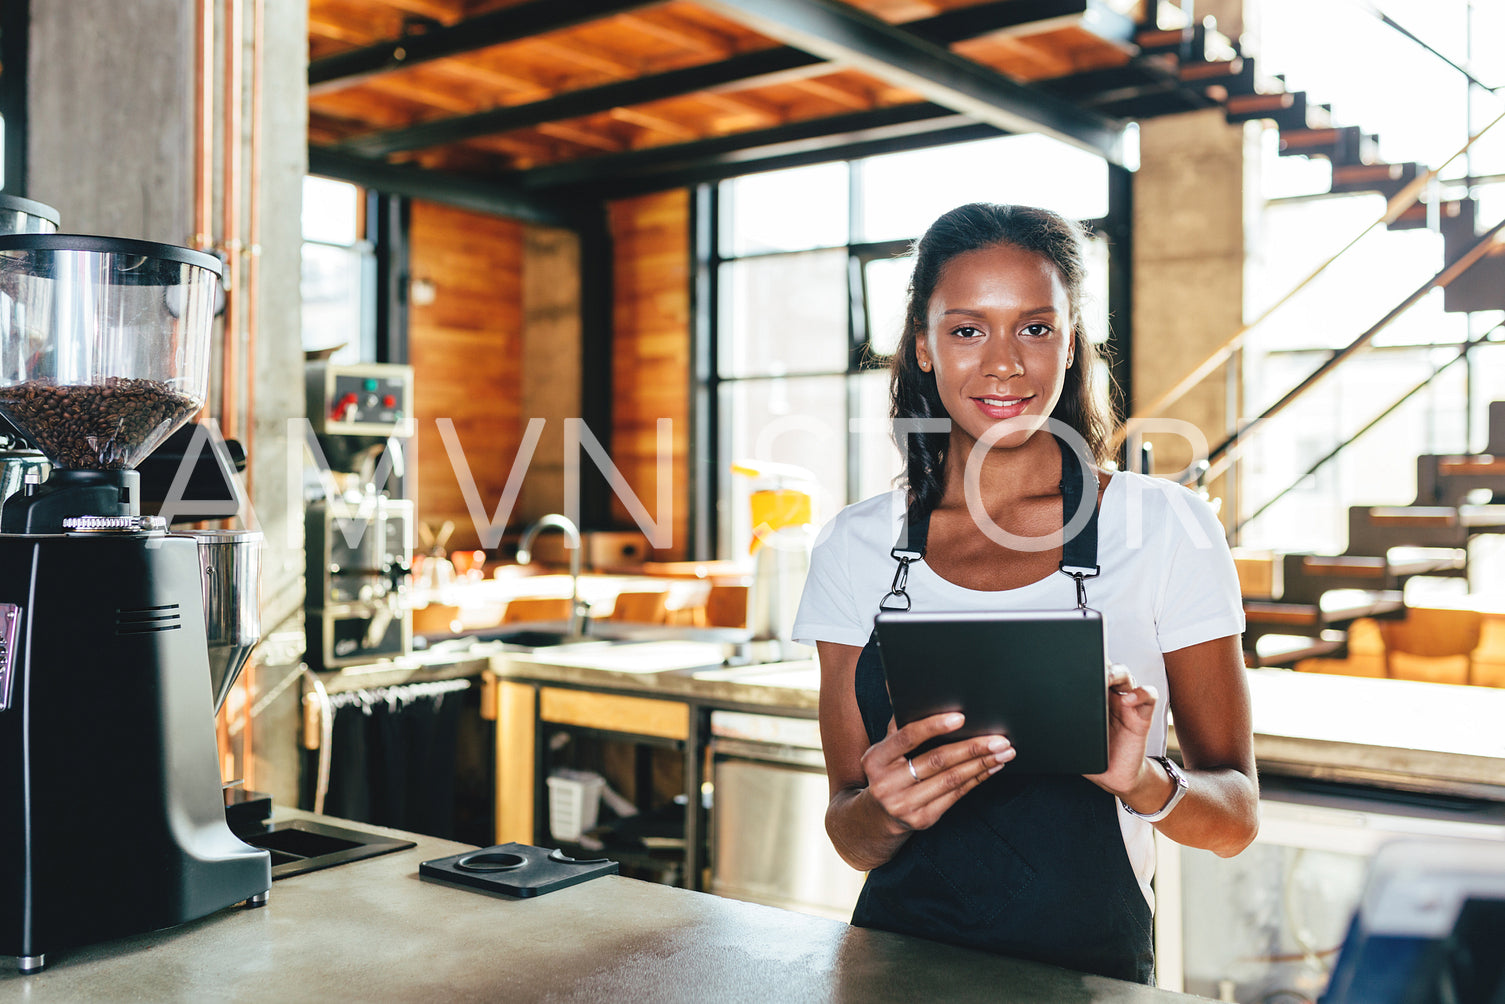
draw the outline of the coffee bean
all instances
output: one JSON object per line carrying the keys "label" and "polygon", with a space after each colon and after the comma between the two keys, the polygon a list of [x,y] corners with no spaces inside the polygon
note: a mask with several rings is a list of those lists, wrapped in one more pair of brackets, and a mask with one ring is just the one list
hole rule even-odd
{"label": "coffee bean", "polygon": [[60,468],[123,469],[135,466],[144,457],[143,444],[154,446],[199,407],[200,402],[157,380],[109,377],[97,384],[58,384],[49,380],[32,380],[0,388],[0,411]]}

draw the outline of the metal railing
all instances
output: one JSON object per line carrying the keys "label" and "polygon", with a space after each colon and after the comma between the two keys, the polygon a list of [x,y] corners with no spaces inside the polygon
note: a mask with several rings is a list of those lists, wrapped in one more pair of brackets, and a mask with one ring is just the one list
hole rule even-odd
{"label": "metal railing", "polygon": [[1505,321],[1485,332],[1462,343],[1457,354],[1434,368],[1431,373],[1404,393],[1359,429],[1341,440],[1337,445],[1248,515],[1238,520],[1229,533],[1230,539],[1236,540],[1243,529],[1353,444],[1377,426],[1417,394],[1431,385],[1439,376],[1459,362],[1468,358],[1469,353],[1479,346],[1491,342],[1490,335],[1505,331]]}
{"label": "metal railing", "polygon": [[[1244,345],[1249,335],[1378,227],[1390,225],[1415,203],[1444,169],[1463,156],[1483,136],[1505,119],[1504,111],[1473,135],[1451,156],[1436,167],[1420,175],[1389,199],[1384,212],[1254,319],[1243,326],[1174,385],[1123,423],[1109,440],[1110,452],[1115,452],[1149,420],[1163,413],[1231,359]],[[1488,230],[1467,252],[1438,272],[1353,342],[1339,350],[1298,385],[1263,412],[1249,420],[1203,458],[1197,458],[1187,470],[1195,473],[1198,484],[1204,484],[1223,473],[1244,448],[1253,431],[1305,394],[1326,375],[1372,341],[1376,335],[1433,289],[1444,288],[1490,250],[1505,227],[1504,219]]]}

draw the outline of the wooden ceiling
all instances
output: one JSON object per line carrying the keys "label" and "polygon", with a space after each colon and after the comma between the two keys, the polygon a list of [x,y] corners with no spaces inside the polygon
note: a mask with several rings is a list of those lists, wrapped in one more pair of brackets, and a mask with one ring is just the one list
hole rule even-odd
{"label": "wooden ceiling", "polygon": [[1143,43],[1165,26],[1145,17],[1141,0],[499,0],[309,0],[311,170],[334,174],[462,179],[541,197],[592,188],[607,192],[668,187],[700,173],[712,176],[839,146],[860,151],[863,143],[920,143],[1025,130],[1049,133],[1112,157],[1124,117],[1137,113],[1131,102],[1172,101],[1165,111],[1206,105],[1208,100],[1177,85],[1174,59]]}

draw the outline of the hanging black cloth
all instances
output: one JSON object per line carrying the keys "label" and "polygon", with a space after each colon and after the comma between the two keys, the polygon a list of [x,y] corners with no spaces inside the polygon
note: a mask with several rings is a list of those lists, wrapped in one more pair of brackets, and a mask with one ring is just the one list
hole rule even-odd
{"label": "hanging black cloth", "polygon": [[[328,815],[451,839],[456,836],[456,781],[457,741],[469,680],[409,684],[337,694],[330,700],[333,719],[329,782],[323,809]],[[305,774],[303,805],[312,809],[315,775],[312,754]]]}
{"label": "hanging black cloth", "polygon": [[[853,925],[878,928],[1145,984],[1153,981],[1152,915],[1127,856],[1114,797],[1080,776],[1011,775],[1006,767],[963,797],[931,828],[913,832],[892,860],[870,872],[853,914]],[[855,692],[870,744],[884,738],[892,713],[876,642],[871,636],[857,662]],[[1086,526],[1064,543],[1060,570],[1076,580],[1078,604],[1085,606],[1085,580],[1098,573],[1096,486]],[[909,564],[924,557],[930,514],[909,517],[905,536],[893,550],[899,567],[885,606],[895,597],[910,606],[904,587]],[[1062,444],[1063,525],[1084,505],[1084,468],[1075,451]]]}

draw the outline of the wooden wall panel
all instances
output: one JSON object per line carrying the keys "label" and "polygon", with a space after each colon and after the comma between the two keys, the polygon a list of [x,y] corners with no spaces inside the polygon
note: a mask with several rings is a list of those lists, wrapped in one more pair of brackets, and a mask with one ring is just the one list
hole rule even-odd
{"label": "wooden wall panel", "polygon": [[[658,520],[657,421],[666,417],[673,421],[672,546],[655,552],[656,559],[687,558],[690,546],[690,459],[691,369],[689,193],[685,189],[615,202],[609,207],[614,254],[614,311],[611,457],[649,514]],[[613,516],[624,526],[635,525],[625,505],[613,498]]]}
{"label": "wooden wall panel", "polygon": [[521,355],[523,226],[518,222],[433,203],[413,201],[410,225],[410,271],[414,280],[433,283],[435,294],[432,304],[409,304],[409,359],[415,371],[415,416],[418,427],[415,447],[417,519],[437,526],[447,519],[456,522],[449,548],[480,547],[479,529],[471,517],[435,421],[451,418],[488,517],[499,501],[521,438]]}

